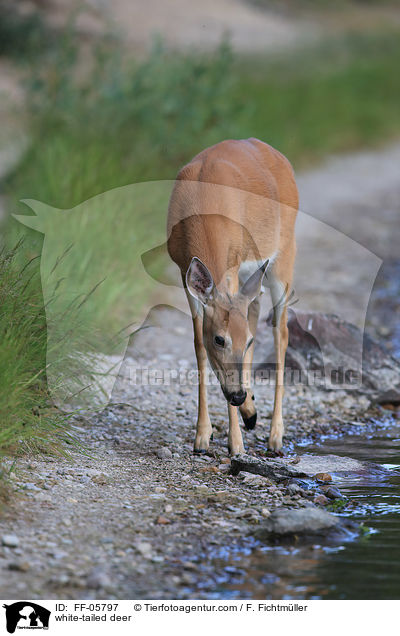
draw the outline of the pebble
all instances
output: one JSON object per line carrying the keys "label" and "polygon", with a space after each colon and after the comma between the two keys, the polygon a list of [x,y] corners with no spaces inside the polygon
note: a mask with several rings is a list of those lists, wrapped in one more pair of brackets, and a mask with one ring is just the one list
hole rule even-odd
{"label": "pebble", "polygon": [[96,589],[109,587],[111,583],[109,576],[103,568],[99,566],[94,568],[88,573],[86,580],[87,587]]}
{"label": "pebble", "polygon": [[320,482],[330,482],[332,481],[332,477],[330,474],[326,473],[318,473],[315,475],[315,479]]}
{"label": "pebble", "polygon": [[146,542],[139,542],[139,543],[135,545],[136,549],[143,557],[147,559],[151,559],[153,555],[152,545],[150,543]]}
{"label": "pebble", "polygon": [[156,519],[156,524],[159,525],[167,525],[171,523],[171,521],[167,518],[161,515]]}
{"label": "pebble", "polygon": [[226,474],[229,473],[230,469],[230,464],[224,464],[222,463],[218,465],[218,470],[221,472]]}
{"label": "pebble", "polygon": [[13,571],[17,571],[26,572],[30,569],[30,563],[27,561],[19,561],[15,562],[10,562],[8,565],[8,569]]}
{"label": "pebble", "polygon": [[342,494],[337,487],[331,485],[323,488],[324,495],[330,499],[335,499],[344,498]]}
{"label": "pebble", "polygon": [[90,479],[95,483],[101,485],[103,485],[107,484],[109,480],[107,476],[103,473],[99,473],[101,474],[95,475]]}
{"label": "pebble", "polygon": [[41,489],[33,483],[26,483],[24,486],[25,491],[26,490],[35,491],[40,491]]}
{"label": "pebble", "polygon": [[295,483],[291,483],[288,487],[288,494],[292,496],[294,495],[301,494],[302,494],[303,490],[299,485]]}
{"label": "pebble", "polygon": [[157,448],[156,454],[158,458],[164,460],[168,460],[172,459],[172,453],[170,449],[166,447],[162,447],[158,449]]}
{"label": "pebble", "polygon": [[321,494],[315,497],[313,501],[314,501],[315,504],[320,505],[326,505],[329,501],[327,497],[325,495]]}
{"label": "pebble", "polygon": [[1,541],[2,541],[2,545],[13,548],[17,547],[19,544],[19,538],[15,535],[9,534],[11,535],[3,535]]}
{"label": "pebble", "polygon": [[261,516],[265,518],[266,518],[270,517],[271,513],[271,511],[270,510],[266,508],[262,508],[261,511]]}
{"label": "pebble", "polygon": [[204,484],[195,488],[195,493],[198,494],[208,494],[210,493],[210,489],[205,485]]}

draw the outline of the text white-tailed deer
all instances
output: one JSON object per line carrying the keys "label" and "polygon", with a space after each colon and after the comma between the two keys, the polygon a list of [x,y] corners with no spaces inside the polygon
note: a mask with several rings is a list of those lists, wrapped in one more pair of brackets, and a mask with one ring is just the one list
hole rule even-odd
{"label": "text white-tailed deer", "polygon": [[180,269],[193,319],[195,349],[199,373],[199,393],[197,429],[194,446],[194,452],[206,452],[212,432],[207,403],[207,357],[220,382],[223,393],[228,403],[229,427],[229,451],[233,455],[244,451],[237,410],[239,406],[246,429],[255,428],[257,415],[250,383],[250,374],[259,310],[259,296],[264,286],[270,289],[273,308],[273,329],[276,359],[276,381],[274,405],[268,446],[275,451],[281,449],[283,432],[282,408],[284,367],[288,338],[286,306],[291,285],[295,255],[294,227],[298,206],[298,194],[291,165],[285,157],[266,143],[252,138],[246,140],[227,140],[204,150],[179,171],[170,200],[168,219],[168,252]]}

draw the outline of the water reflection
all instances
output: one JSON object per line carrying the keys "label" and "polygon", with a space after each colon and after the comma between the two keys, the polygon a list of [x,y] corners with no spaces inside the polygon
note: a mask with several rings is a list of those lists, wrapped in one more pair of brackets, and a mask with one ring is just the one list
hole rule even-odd
{"label": "water reflection", "polygon": [[[350,501],[350,510],[345,512],[372,529],[369,533],[343,545],[322,546],[317,544],[300,547],[264,547],[251,543],[245,551],[220,551],[214,554],[212,560],[218,576],[213,582],[213,598],[291,599],[400,599],[400,425],[385,428],[366,438],[348,436],[333,440],[326,440],[322,446],[307,447],[307,452],[342,455],[369,462],[371,470],[362,475],[354,475],[335,478],[335,482]],[[210,580],[198,586],[205,591],[209,588]]]}

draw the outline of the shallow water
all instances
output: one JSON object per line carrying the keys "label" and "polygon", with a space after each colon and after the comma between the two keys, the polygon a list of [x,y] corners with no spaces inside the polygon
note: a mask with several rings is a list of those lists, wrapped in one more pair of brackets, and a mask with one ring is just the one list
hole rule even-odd
{"label": "shallow water", "polygon": [[[305,446],[297,449],[298,453],[333,454],[350,457],[371,463],[371,473],[341,477],[334,475],[334,482],[350,501],[350,511],[346,509],[346,515],[358,520],[370,529],[368,533],[340,545],[319,545],[315,544],[299,547],[266,547],[250,542],[244,550],[231,550],[219,551],[213,555],[213,562],[218,575],[212,596],[216,598],[325,599],[400,599],[400,424],[384,428],[366,437],[348,435],[335,440],[325,440],[321,445]],[[374,470],[374,463],[388,469],[383,471]]]}

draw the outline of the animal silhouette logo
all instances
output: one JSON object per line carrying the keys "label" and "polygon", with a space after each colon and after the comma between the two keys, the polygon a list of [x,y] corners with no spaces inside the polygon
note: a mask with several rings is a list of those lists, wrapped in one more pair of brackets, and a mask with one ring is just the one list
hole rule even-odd
{"label": "animal silhouette logo", "polygon": [[[68,410],[102,409],[109,403],[131,337],[139,330],[148,326],[150,313],[157,306],[167,305],[190,315],[178,267],[169,258],[165,242],[173,228],[165,228],[166,213],[174,181],[153,181],[127,185],[102,193],[70,209],[57,209],[39,201],[24,200],[34,215],[14,215],[15,219],[29,228],[43,234],[40,264],[40,271],[47,330],[46,374],[49,392],[55,405]],[[381,260],[365,248],[337,230],[301,211],[298,215],[297,240],[298,246],[296,292],[300,297],[299,310],[321,310],[321,303],[333,298],[327,309],[332,313],[344,293],[343,288],[353,263],[362,263],[365,292],[359,307],[358,325],[363,327],[369,298]],[[353,256],[350,260],[338,261],[329,279],[329,289],[321,300],[310,288],[309,262],[302,259],[302,254],[320,254],[324,244],[337,246]],[[235,188],[206,183],[194,183],[191,199],[201,201],[220,190],[233,202],[241,199],[244,193]],[[362,344],[357,354],[357,368],[362,369]],[[256,205],[266,205],[265,198],[254,195]],[[220,208],[217,214],[227,216],[230,209]],[[191,215],[189,208],[181,214]],[[208,212],[215,213],[212,207]]]}
{"label": "animal silhouette logo", "polygon": [[48,629],[50,616],[51,612],[47,609],[37,604],[30,601],[20,601],[9,605],[5,604],[3,606],[6,611],[6,626],[8,633],[13,634],[17,628],[20,629]]}

